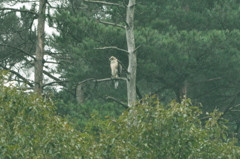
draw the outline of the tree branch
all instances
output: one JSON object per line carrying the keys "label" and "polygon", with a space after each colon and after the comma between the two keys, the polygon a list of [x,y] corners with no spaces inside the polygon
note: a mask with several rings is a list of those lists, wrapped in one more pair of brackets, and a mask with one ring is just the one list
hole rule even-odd
{"label": "tree branch", "polygon": [[119,48],[115,46],[110,46],[106,47],[94,48],[95,49],[103,50],[106,49],[114,49],[124,52],[128,54],[129,52],[126,50]]}
{"label": "tree branch", "polygon": [[84,0],[84,2],[93,3],[101,4],[106,5],[116,6],[121,7],[125,7],[122,5],[117,3],[113,3],[104,1],[96,1],[88,0]]}
{"label": "tree branch", "polygon": [[8,8],[0,8],[0,10],[8,10],[18,12],[25,12],[30,13],[36,15],[37,15],[39,14],[35,12],[30,10],[22,9]]}
{"label": "tree branch", "polygon": [[[42,87],[55,83],[63,83],[68,81],[62,81],[56,77],[54,76],[50,73],[44,70],[43,69],[43,73],[52,79],[56,81],[55,82],[51,82],[47,84],[46,84]],[[63,86],[65,86],[65,84],[60,84]]]}
{"label": "tree branch", "polygon": [[109,81],[114,79],[115,80],[122,80],[127,81],[127,78],[123,77],[118,77],[116,78],[111,78],[99,79],[93,80],[96,82],[100,82]]}
{"label": "tree branch", "polygon": [[43,85],[43,87],[51,85],[56,83],[60,83],[69,82],[67,81],[53,81],[55,82],[51,82]]}
{"label": "tree branch", "polygon": [[125,104],[125,103],[113,97],[109,96],[105,96],[104,98],[108,100],[109,100],[109,99],[114,101],[123,106],[125,107],[123,108],[127,108],[125,109],[129,108],[129,106]]}
{"label": "tree branch", "polygon": [[84,80],[78,83],[77,85],[80,85],[88,81],[93,81],[97,79],[93,78],[90,78],[85,80]]}
{"label": "tree branch", "polygon": [[135,48],[134,52],[135,52],[142,46],[140,45],[136,48]]}
{"label": "tree branch", "polygon": [[216,77],[218,78],[206,79],[208,80],[199,81],[194,83],[190,83],[189,86],[191,86],[201,83],[209,82],[217,80],[221,80],[223,78],[221,77]]}
{"label": "tree branch", "polygon": [[101,20],[97,21],[98,22],[104,24],[115,26],[120,28],[125,29],[125,26],[118,24],[110,22],[104,21],[99,21]]}
{"label": "tree branch", "polygon": [[25,78],[17,72],[9,69],[6,67],[0,64],[0,68],[1,66],[4,70],[8,70],[9,71],[13,74],[17,76],[18,78],[23,80],[23,82],[24,82],[31,87],[35,86],[33,84],[29,82],[29,80]]}
{"label": "tree branch", "polygon": [[2,62],[8,59],[12,56],[16,55],[18,53],[15,53],[11,54],[1,59],[0,58],[0,62]]}
{"label": "tree branch", "polygon": [[20,48],[18,48],[18,47],[7,44],[0,44],[0,46],[5,46],[13,48],[20,51],[26,55],[27,55],[33,59],[35,60],[35,57],[29,53]]}
{"label": "tree branch", "polygon": [[229,110],[231,110],[232,107],[235,107],[233,106],[235,102],[236,102],[240,95],[240,91],[237,95],[236,94],[232,101],[228,104],[229,105],[225,107],[221,116],[220,117],[224,116]]}

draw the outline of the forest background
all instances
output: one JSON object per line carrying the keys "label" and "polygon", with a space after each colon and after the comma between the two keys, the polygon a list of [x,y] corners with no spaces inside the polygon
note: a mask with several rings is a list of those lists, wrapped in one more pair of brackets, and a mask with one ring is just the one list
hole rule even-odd
{"label": "forest background", "polygon": [[[124,124],[124,116],[137,125],[135,120],[128,116],[126,112],[130,112],[127,103],[127,93],[128,89],[125,81],[121,80],[118,88],[114,89],[112,79],[108,80],[111,76],[109,57],[115,55],[127,69],[129,60],[126,36],[126,31],[123,26],[128,26],[126,20],[126,6],[130,3],[126,0],[93,1],[87,0],[41,0],[37,1],[13,0],[0,0],[0,69],[10,71],[1,82],[14,81],[16,92],[2,84],[2,101],[7,103],[2,105],[10,108],[14,105],[19,106],[14,99],[8,99],[4,93],[10,93],[10,96],[22,96],[29,101],[20,103],[33,109],[30,102],[37,99],[44,94],[42,105],[50,99],[54,104],[54,108],[48,103],[50,112],[41,109],[43,117],[32,120],[33,124],[42,120],[47,122],[51,120],[48,113],[56,115],[56,119],[50,122],[48,126],[61,119],[60,126],[67,122],[71,123],[71,128],[64,127],[58,130],[49,129],[50,134],[55,131],[61,133],[59,139],[50,142],[50,137],[46,139],[45,145],[60,143],[60,137],[64,136],[65,131],[86,133],[87,145],[102,138],[106,137],[106,150],[100,146],[95,151],[101,152],[99,156],[112,158],[113,151],[118,155],[129,155],[136,156],[134,152],[141,156],[153,158],[157,156],[186,156],[194,157],[195,151],[180,153],[184,147],[174,148],[176,154],[167,153],[154,156],[146,156],[155,152],[153,147],[157,147],[160,143],[149,144],[150,140],[146,141],[149,145],[133,150],[129,143],[128,153],[115,149],[108,145],[111,140],[112,144],[117,139],[112,137],[114,133],[108,134],[109,129],[115,129],[108,127],[109,121],[115,121],[129,132],[120,133],[120,137],[125,138],[130,131],[133,135],[157,133],[154,123],[148,130],[154,130],[147,133],[131,131],[128,126],[129,121]],[[201,134],[203,138],[211,140],[218,139],[227,143],[233,140],[236,141],[235,146],[240,144],[233,138],[240,139],[240,115],[239,111],[240,95],[239,87],[240,83],[240,62],[240,2],[236,0],[227,1],[223,0],[157,0],[137,0],[133,7],[135,8],[134,27],[137,61],[136,87],[137,101],[140,108],[135,111],[141,114],[141,109],[156,112],[160,109],[170,113],[178,111],[190,117],[193,110],[197,109],[199,113],[196,117],[197,125],[215,126],[220,129],[212,132],[220,132],[219,136],[211,136],[211,132],[207,132],[209,138]],[[77,140],[72,143],[68,138],[63,142],[74,144],[70,152],[80,150],[76,145],[80,139],[77,133],[68,135]],[[6,139],[0,139],[8,146],[0,147],[0,154],[11,154],[11,144],[6,144]],[[14,125],[5,135],[9,133],[17,127],[12,121],[14,117],[20,108],[16,109],[9,119],[2,119]],[[34,90],[38,95],[29,95],[25,93],[16,94],[21,90]],[[48,35],[45,25],[55,30],[54,34]],[[137,153],[143,148],[149,147],[149,153],[143,154]],[[124,69],[122,76],[127,78],[128,72]],[[61,150],[51,150],[58,152],[63,156],[62,147]],[[167,114],[158,117],[168,119]],[[87,152],[87,148],[81,151],[81,155]],[[189,110],[188,105],[197,105]],[[179,127],[189,128],[183,123]],[[174,145],[174,138],[168,145]],[[173,123],[168,123],[173,125],[174,130],[178,130]],[[209,124],[214,119],[216,120],[213,125]],[[188,145],[189,141],[180,141]],[[127,145],[122,142],[115,145]],[[44,146],[38,148],[45,151]],[[143,113],[141,117],[148,118]],[[195,148],[199,146],[191,143]],[[222,151],[219,147],[216,152]],[[24,153],[32,152],[30,149]],[[240,152],[237,146],[236,152]],[[40,153],[36,150],[35,155]],[[47,128],[43,123],[42,127]]]}

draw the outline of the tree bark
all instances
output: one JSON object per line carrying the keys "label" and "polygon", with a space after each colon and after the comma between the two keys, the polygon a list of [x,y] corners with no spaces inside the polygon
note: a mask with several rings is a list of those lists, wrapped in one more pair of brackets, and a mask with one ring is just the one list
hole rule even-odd
{"label": "tree bark", "polygon": [[84,104],[84,92],[85,94],[84,87],[84,83],[79,82],[79,83],[76,88],[76,99],[79,104]]}
{"label": "tree bark", "polygon": [[185,80],[180,88],[178,96],[179,99],[178,100],[179,104],[182,100],[187,99],[187,80]]}
{"label": "tree bark", "polygon": [[35,68],[34,83],[35,83],[34,90],[38,95],[42,94],[43,90],[43,62],[44,50],[44,46],[45,32],[44,34],[45,26],[45,18],[46,4],[46,0],[39,0],[39,7],[38,16],[37,33],[37,37],[36,52],[36,56],[34,70]]}
{"label": "tree bark", "polygon": [[137,58],[135,50],[135,46],[134,29],[134,11],[136,0],[129,0],[126,11],[126,21],[127,25],[126,26],[126,36],[129,60],[128,70],[127,79],[128,77],[127,86],[128,105],[130,108],[136,104],[136,80],[137,62]]}

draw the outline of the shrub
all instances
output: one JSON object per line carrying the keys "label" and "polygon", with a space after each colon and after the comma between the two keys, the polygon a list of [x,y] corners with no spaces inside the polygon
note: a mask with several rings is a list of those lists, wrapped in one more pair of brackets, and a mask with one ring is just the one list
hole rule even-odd
{"label": "shrub", "polygon": [[158,100],[148,99],[145,104],[139,105],[126,112],[117,120],[111,119],[106,123],[98,124],[101,122],[94,122],[88,126],[88,130],[91,130],[91,127],[99,132],[95,139],[98,143],[91,152],[97,158],[152,158],[152,159],[159,158],[169,159],[182,158],[196,158],[200,159],[213,158],[228,158],[235,159],[240,158],[240,148],[234,145],[236,140],[232,138],[227,138],[226,128],[223,123],[217,122],[220,114],[217,112],[210,113],[211,117],[205,124],[199,120],[199,115],[202,113],[198,107],[192,106],[190,100],[186,100],[180,104],[174,101],[166,107],[160,104]]}
{"label": "shrub", "polygon": [[36,96],[34,93],[27,94],[21,91],[17,90],[17,88],[12,86],[7,87],[3,85],[4,79],[0,74],[0,157],[5,159],[9,158],[18,159],[22,158],[26,159],[31,158],[40,158],[38,159],[47,158],[73,158],[77,156],[81,156],[84,150],[81,146],[83,138],[87,138],[87,134],[81,134],[77,131],[75,131],[67,121],[60,117],[55,114],[55,107],[51,101],[51,100]]}

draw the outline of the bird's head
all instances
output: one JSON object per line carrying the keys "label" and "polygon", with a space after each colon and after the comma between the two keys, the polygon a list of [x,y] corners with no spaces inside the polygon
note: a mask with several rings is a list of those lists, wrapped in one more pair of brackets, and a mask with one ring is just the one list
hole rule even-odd
{"label": "bird's head", "polygon": [[112,56],[109,58],[109,62],[110,61],[116,60],[116,57]]}

